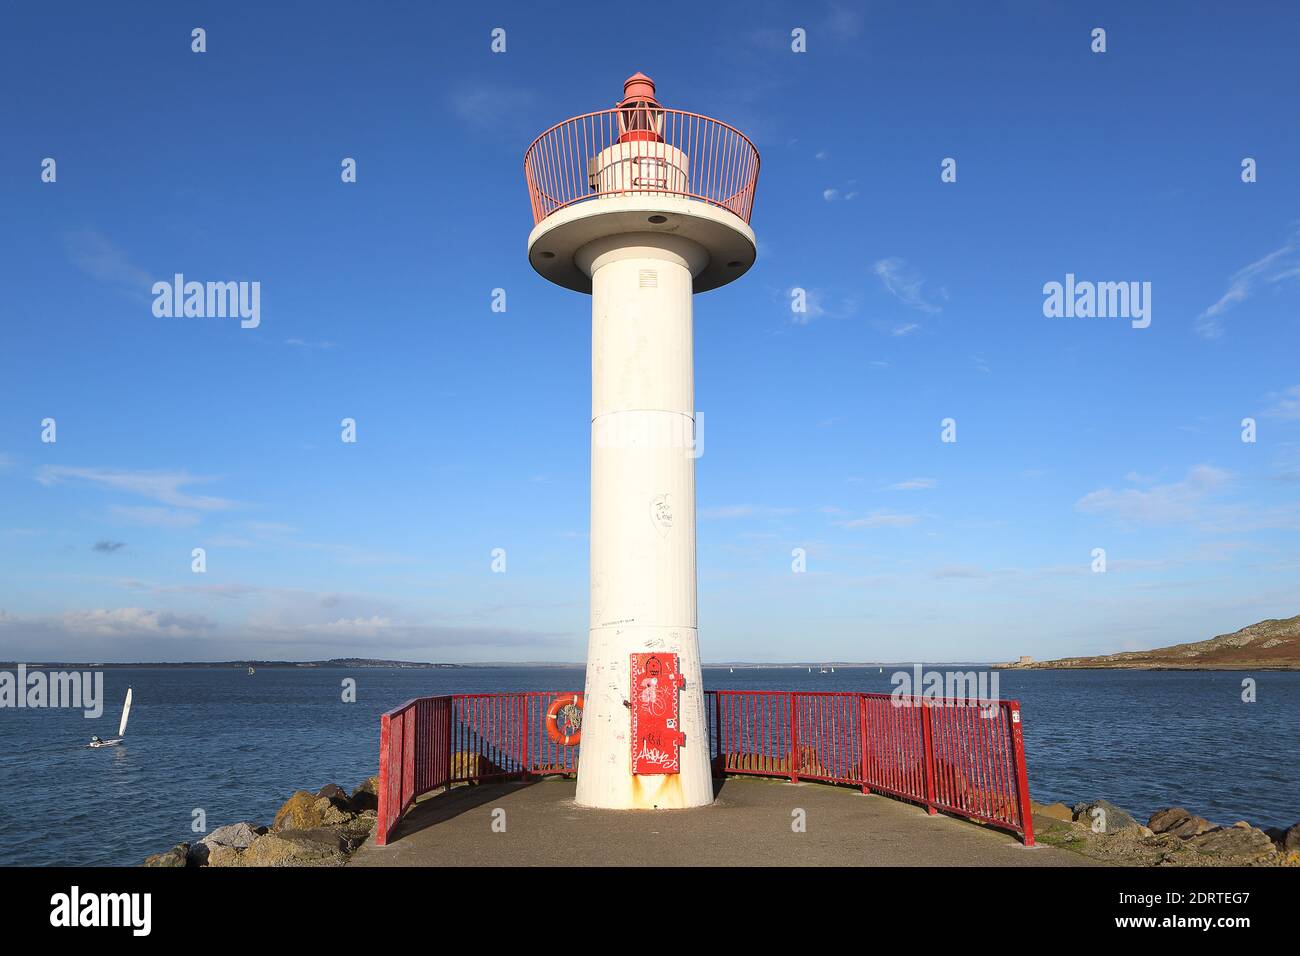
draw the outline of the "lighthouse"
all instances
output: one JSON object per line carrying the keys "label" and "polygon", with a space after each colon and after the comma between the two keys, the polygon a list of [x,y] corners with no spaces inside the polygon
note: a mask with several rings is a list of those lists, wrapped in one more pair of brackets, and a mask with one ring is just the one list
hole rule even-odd
{"label": "lighthouse", "polygon": [[626,80],[622,97],[613,108],[577,116],[546,130],[527,150],[524,167],[535,223],[528,240],[529,262],[541,276],[563,287],[592,296],[590,623],[576,794],[578,804],[592,807],[664,809],[702,806],[713,802],[708,726],[701,672],[697,612],[695,465],[701,446],[694,401],[693,295],[725,286],[747,272],[756,258],[755,236],[749,225],[759,168],[759,154],[745,134],[713,118],[661,106],[652,79],[638,72]]}

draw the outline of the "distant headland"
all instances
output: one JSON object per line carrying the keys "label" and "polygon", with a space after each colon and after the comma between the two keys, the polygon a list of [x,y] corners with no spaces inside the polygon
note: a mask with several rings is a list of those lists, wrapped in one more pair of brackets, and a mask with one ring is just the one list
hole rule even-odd
{"label": "distant headland", "polygon": [[1207,670],[1300,670],[1300,615],[1286,619],[1268,619],[1233,632],[1201,641],[1142,651],[1130,651],[1100,656],[1067,658],[1038,662],[1028,658],[998,666],[1010,669],[1090,669]]}

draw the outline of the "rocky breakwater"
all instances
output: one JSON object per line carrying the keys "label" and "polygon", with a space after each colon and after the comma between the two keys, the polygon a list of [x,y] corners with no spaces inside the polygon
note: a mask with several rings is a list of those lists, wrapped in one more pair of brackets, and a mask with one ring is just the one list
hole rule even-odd
{"label": "rocky breakwater", "polygon": [[1063,803],[1033,804],[1035,833],[1039,842],[1074,850],[1086,856],[1119,865],[1138,866],[1300,866],[1300,822],[1286,829],[1255,827],[1243,820],[1224,827],[1176,806],[1156,811],[1144,825],[1120,808],[1102,799],[1068,806]]}
{"label": "rocky breakwater", "polygon": [[240,822],[217,828],[195,843],[179,843],[166,852],[147,857],[143,865],[149,867],[196,867],[341,866],[369,835],[375,826],[378,803],[378,778],[370,778],[350,794],[332,783],[315,792],[296,791],[281,807],[269,827]]}

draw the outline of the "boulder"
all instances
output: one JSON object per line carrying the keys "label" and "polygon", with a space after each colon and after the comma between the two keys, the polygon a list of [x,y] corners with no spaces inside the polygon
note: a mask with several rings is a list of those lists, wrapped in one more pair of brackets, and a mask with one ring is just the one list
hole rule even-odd
{"label": "boulder", "polygon": [[352,818],[353,814],[347,809],[341,809],[331,801],[321,814],[321,825],[331,827],[341,826],[347,823]]}
{"label": "boulder", "polygon": [[1065,822],[1070,822],[1074,819],[1071,808],[1060,802],[1049,804],[1033,804],[1033,812],[1037,815]]}
{"label": "boulder", "polygon": [[370,835],[376,823],[376,817],[371,814],[364,814],[355,817],[343,826],[336,829],[345,842],[348,852],[352,852],[363,844]]}
{"label": "boulder", "polygon": [[[1095,825],[1097,833],[1111,833],[1121,830],[1136,828],[1140,825],[1129,813],[1105,800],[1099,800],[1089,803],[1079,803],[1073,807],[1073,819],[1087,826],[1091,831]],[[1098,810],[1102,811],[1094,819],[1094,813]]]}
{"label": "boulder", "polygon": [[457,751],[452,755],[451,764],[451,776],[453,780],[468,780],[472,782],[477,782],[482,779],[503,774],[503,770],[484,755],[471,751]]}
{"label": "boulder", "polygon": [[1190,812],[1180,807],[1172,807],[1158,810],[1150,817],[1147,825],[1153,832],[1161,833],[1169,826],[1189,816]]}
{"label": "boulder", "polygon": [[1196,815],[1189,816],[1167,829],[1165,833],[1185,839],[1191,838],[1210,831],[1216,828],[1216,824]]}
{"label": "boulder", "polygon": [[370,777],[353,791],[349,803],[349,807],[355,814],[370,810],[378,811],[379,777]]}
{"label": "boulder", "polygon": [[142,865],[146,867],[186,867],[188,858],[190,846],[188,843],[179,843],[168,851],[146,857]]}
{"label": "boulder", "polygon": [[336,832],[321,828],[283,829],[261,836],[240,856],[238,865],[245,867],[340,866],[346,861],[347,841]]}
{"label": "boulder", "polygon": [[190,845],[187,854],[186,866],[199,867],[208,865],[210,849],[206,843],[200,842]]}
{"label": "boulder", "polygon": [[271,827],[271,831],[292,830],[308,830],[322,826],[322,814],[325,808],[331,805],[327,798],[320,798],[306,791],[296,791],[282,806],[277,812]]}
{"label": "boulder", "polygon": [[1176,807],[1159,810],[1149,819],[1148,826],[1155,834],[1166,833],[1186,839],[1200,835],[1214,829],[1215,825],[1201,817],[1191,814],[1183,808]]}
{"label": "boulder", "polygon": [[1283,849],[1289,851],[1300,851],[1300,821],[1286,830],[1283,836],[1281,843]]}
{"label": "boulder", "polygon": [[240,865],[241,851],[235,847],[217,844],[209,847],[206,864],[210,867],[231,867]]}
{"label": "boulder", "polygon": [[340,801],[345,804],[348,802],[348,793],[336,784],[328,784],[317,791],[316,796],[328,798],[332,801]]}
{"label": "boulder", "polygon": [[1201,852],[1221,857],[1232,857],[1252,860],[1273,855],[1278,851],[1273,843],[1263,831],[1243,822],[1229,827],[1215,829],[1189,838],[1187,842]]}
{"label": "boulder", "polygon": [[248,822],[241,822],[217,828],[200,841],[210,848],[214,846],[225,846],[240,849],[244,849],[250,846],[258,836],[256,828]]}
{"label": "boulder", "polygon": [[317,792],[318,799],[327,799],[335,809],[344,813],[350,813],[351,811],[349,795],[344,789],[334,784],[328,784]]}

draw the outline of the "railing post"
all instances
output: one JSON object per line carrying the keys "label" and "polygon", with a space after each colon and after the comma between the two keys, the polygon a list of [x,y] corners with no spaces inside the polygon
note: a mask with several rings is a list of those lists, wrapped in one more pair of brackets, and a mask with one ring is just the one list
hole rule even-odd
{"label": "railing post", "polygon": [[381,719],[378,802],[375,836],[375,845],[386,845],[390,829],[389,816],[391,809],[391,800],[389,796],[391,767],[389,753],[391,733],[389,714],[384,714]]}
{"label": "railing post", "polygon": [[448,771],[445,789],[448,793],[452,789],[455,772],[453,761],[453,740],[454,732],[456,695],[449,695],[447,711],[446,742],[445,751]]}
{"label": "railing post", "polygon": [[790,696],[789,716],[790,728],[790,783],[798,783],[798,744],[797,721],[797,706],[796,701],[797,693],[791,691]]}
{"label": "railing post", "polygon": [[721,779],[724,775],[722,712],[722,695],[715,691],[713,695],[714,708],[714,724],[711,745],[717,745],[713,758],[713,768],[712,773],[715,779]]}
{"label": "railing post", "polygon": [[933,735],[931,717],[931,707],[927,699],[921,698],[922,716],[922,732],[924,748],[925,785],[926,789],[926,805],[929,815],[936,815],[937,811],[935,807],[935,763],[933,745]]}
{"label": "railing post", "polygon": [[523,780],[528,781],[531,769],[530,750],[529,724],[530,696],[526,691],[522,696],[522,715],[521,719],[522,749],[521,759]]}
{"label": "railing post", "polygon": [[870,788],[868,784],[868,748],[869,744],[867,706],[867,697],[863,694],[858,694],[859,719],[861,793],[870,794]]}
{"label": "railing post", "polygon": [[1027,778],[1027,769],[1024,748],[1019,700],[1008,701],[1005,708],[1010,724],[1013,747],[1013,756],[1016,774],[1017,799],[1025,846],[1035,846],[1032,816],[1032,809]]}

